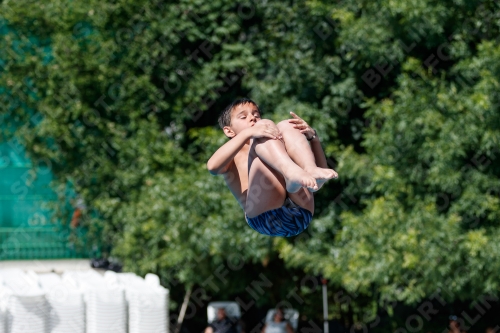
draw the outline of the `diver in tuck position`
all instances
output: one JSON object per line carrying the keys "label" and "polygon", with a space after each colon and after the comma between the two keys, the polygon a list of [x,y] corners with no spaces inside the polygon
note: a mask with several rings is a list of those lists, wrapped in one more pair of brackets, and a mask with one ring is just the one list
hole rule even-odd
{"label": "diver in tuck position", "polygon": [[314,201],[313,192],[318,191],[327,180],[339,177],[335,171],[328,168],[325,156],[316,132],[302,119],[291,111],[292,119],[284,120],[276,124],[270,120],[261,118],[261,113],[256,103],[249,99],[238,99],[231,104],[220,114],[219,123],[225,134],[230,140],[220,147],[207,162],[207,168],[212,175],[223,175],[228,186],[244,211],[246,220],[249,226],[260,233],[271,236],[281,236],[288,237],[297,235],[306,229],[310,223],[314,212]]}

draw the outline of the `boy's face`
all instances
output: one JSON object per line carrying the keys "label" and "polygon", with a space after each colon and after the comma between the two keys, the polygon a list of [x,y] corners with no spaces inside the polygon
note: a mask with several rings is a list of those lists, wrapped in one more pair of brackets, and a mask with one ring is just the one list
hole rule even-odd
{"label": "boy's face", "polygon": [[256,106],[252,103],[247,103],[236,106],[232,111],[231,114],[231,126],[225,126],[223,130],[226,135],[231,138],[235,136],[243,130],[248,128],[254,126],[257,121],[261,120],[260,114]]}

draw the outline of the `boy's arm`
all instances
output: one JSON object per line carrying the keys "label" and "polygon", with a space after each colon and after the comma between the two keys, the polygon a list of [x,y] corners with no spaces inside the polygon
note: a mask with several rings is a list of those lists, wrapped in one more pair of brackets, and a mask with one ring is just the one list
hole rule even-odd
{"label": "boy's arm", "polygon": [[280,134],[276,127],[265,123],[260,124],[257,122],[254,126],[243,130],[222,146],[214,153],[207,163],[207,169],[212,175],[216,175],[225,173],[236,155],[250,138],[262,138],[264,137],[277,140]]}
{"label": "boy's arm", "polygon": [[322,148],[321,143],[317,135],[317,133],[315,137],[315,138],[310,141],[310,143],[311,149],[315,158],[316,164],[318,167],[323,168],[329,168],[324,152]]}
{"label": "boy's arm", "polygon": [[250,131],[245,130],[240,133],[227,142],[218,149],[207,162],[207,168],[209,172],[213,175],[223,174],[227,171],[230,164],[233,160],[236,155],[251,137]]}

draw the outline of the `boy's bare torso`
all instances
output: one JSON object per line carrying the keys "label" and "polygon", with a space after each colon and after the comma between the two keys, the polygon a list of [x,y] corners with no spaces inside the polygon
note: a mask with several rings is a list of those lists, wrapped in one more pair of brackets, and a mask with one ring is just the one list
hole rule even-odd
{"label": "boy's bare torso", "polygon": [[235,156],[232,162],[229,164],[228,169],[223,175],[226,183],[232,193],[237,200],[243,210],[245,210],[246,201],[247,197],[248,185],[248,172],[249,150],[250,145],[245,145]]}

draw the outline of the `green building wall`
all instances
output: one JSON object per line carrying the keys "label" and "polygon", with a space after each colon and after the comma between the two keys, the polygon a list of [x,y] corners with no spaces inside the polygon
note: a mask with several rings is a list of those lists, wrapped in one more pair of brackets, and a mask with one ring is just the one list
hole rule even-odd
{"label": "green building wall", "polygon": [[50,169],[46,166],[34,167],[30,160],[26,158],[24,149],[17,140],[13,139],[7,142],[0,142],[0,260],[25,259],[87,258],[89,255],[76,250],[68,238],[71,231],[67,223],[57,223],[51,222],[52,212],[47,208],[47,203],[56,201],[58,196],[48,187],[53,177]]}

